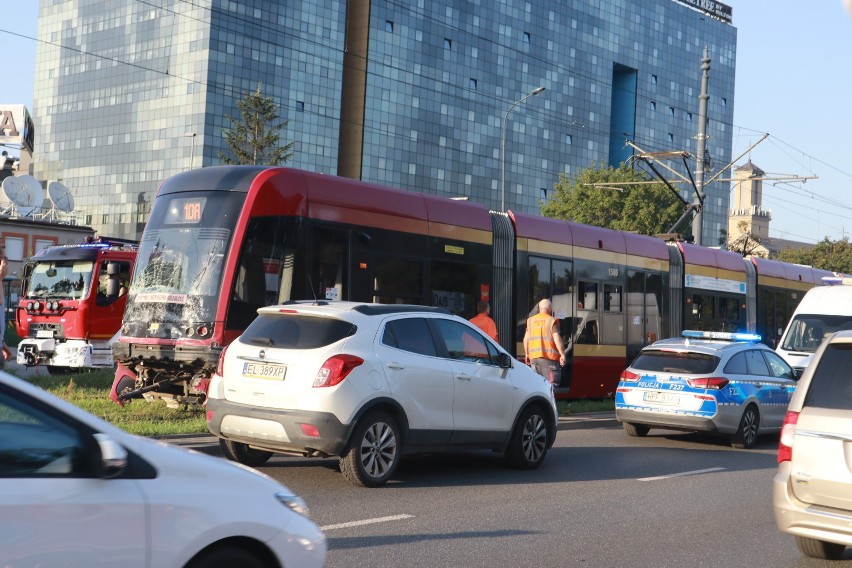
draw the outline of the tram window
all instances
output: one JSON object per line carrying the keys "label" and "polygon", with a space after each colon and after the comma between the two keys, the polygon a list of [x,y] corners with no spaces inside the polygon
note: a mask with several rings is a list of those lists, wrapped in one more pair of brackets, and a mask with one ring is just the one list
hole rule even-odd
{"label": "tram window", "polygon": [[604,311],[609,312],[622,312],[622,287],[618,285],[608,284],[604,284]]}
{"label": "tram window", "polygon": [[375,263],[373,289],[373,301],[378,303],[393,304],[423,304],[422,283],[422,273],[423,267],[420,261],[388,257],[378,259]]}
{"label": "tram window", "polygon": [[694,294],[691,296],[692,302],[691,301],[692,307],[691,313],[692,317],[698,320],[703,320],[708,321],[715,318],[714,300],[714,296],[710,295]]}
{"label": "tram window", "polygon": [[739,316],[740,312],[740,301],[736,298],[720,297],[719,301],[720,307],[720,318],[723,323],[735,324],[739,322],[740,318]]}
{"label": "tram window", "polygon": [[228,329],[244,329],[256,317],[256,310],[260,307],[294,299],[312,298],[314,294],[305,286],[306,278],[304,234],[301,225],[291,218],[279,217],[256,217],[249,220],[237,265],[226,324]]}
{"label": "tram window", "polygon": [[348,258],[348,234],[343,230],[321,227],[317,227],[314,232],[314,258],[312,276],[312,284],[317,298],[329,300],[342,300],[347,298],[344,285],[348,280],[347,276]]}
{"label": "tram window", "polygon": [[479,267],[475,265],[443,261],[432,261],[430,270],[431,294],[431,305],[444,308],[455,314],[468,318],[476,314],[476,304],[479,299],[480,291],[480,284],[488,284],[490,280],[490,275],[480,277],[479,272]]}
{"label": "tram window", "polygon": [[528,270],[529,280],[529,305],[531,309],[538,310],[536,304],[541,300],[547,298],[551,298],[551,275],[550,260],[542,258],[530,257]]}
{"label": "tram window", "polygon": [[579,344],[599,344],[598,322],[595,320],[584,321],[582,328],[577,336],[576,343]]}
{"label": "tram window", "polygon": [[578,309],[585,310],[597,310],[597,283],[587,282],[581,282],[578,283],[578,292],[577,297],[578,305]]}
{"label": "tram window", "polygon": [[552,263],[552,295],[551,299],[553,307],[553,313],[562,315],[564,317],[570,317],[573,313],[573,278],[571,262],[554,260]]}

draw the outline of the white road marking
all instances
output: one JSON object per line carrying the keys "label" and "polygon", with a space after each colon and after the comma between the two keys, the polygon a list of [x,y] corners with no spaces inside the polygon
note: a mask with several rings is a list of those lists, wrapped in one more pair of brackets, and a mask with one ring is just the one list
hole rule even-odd
{"label": "white road marking", "polygon": [[324,531],[361,526],[371,524],[395,521],[410,518],[414,518],[413,515],[403,514],[398,515],[355,521],[323,526],[319,528]]}
{"label": "white road marking", "polygon": [[686,476],[695,475],[725,470],[727,468],[718,467],[705,469],[683,472],[660,476],[642,478],[638,478],[638,481],[653,481],[666,479],[670,478]]}

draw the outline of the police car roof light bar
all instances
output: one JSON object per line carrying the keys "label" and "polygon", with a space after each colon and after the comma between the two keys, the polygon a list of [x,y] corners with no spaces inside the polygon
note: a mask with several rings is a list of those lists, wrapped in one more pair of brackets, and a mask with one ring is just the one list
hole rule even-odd
{"label": "police car roof light bar", "polygon": [[759,334],[735,332],[702,331],[692,330],[684,330],[681,335],[686,338],[699,339],[722,340],[744,342],[758,342],[762,339]]}

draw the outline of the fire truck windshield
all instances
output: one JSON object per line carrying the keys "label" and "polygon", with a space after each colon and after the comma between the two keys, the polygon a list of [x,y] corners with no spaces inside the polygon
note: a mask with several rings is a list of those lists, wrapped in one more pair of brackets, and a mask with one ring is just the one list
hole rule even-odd
{"label": "fire truck windshield", "polygon": [[37,262],[32,266],[24,295],[25,298],[40,299],[81,299],[87,295],[92,277],[94,263],[90,261],[78,260],[69,260],[67,261],[55,261]]}

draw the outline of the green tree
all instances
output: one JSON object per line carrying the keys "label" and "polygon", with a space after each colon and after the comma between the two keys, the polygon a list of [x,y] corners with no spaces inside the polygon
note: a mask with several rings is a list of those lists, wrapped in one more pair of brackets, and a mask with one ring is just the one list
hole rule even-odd
{"label": "green tree", "polygon": [[263,97],[260,82],[255,93],[247,95],[236,103],[241,115],[241,121],[229,116],[225,117],[231,122],[231,128],[222,132],[234,158],[220,151],[217,156],[226,164],[259,165],[280,165],[287,162],[293,155],[292,151],[294,141],[280,146],[279,131],[287,126],[288,120],[279,121],[278,108],[271,97]]}
{"label": "green tree", "polygon": [[[683,213],[684,205],[663,183],[654,183],[646,173],[634,170],[624,163],[619,168],[590,166],[581,171],[572,179],[563,173],[555,187],[555,195],[548,201],[540,204],[540,212],[547,217],[569,220],[585,224],[649,235],[653,235],[667,232]],[[678,228],[685,233],[690,233],[688,220],[684,220]],[[630,183],[626,182],[649,182],[645,183]]]}
{"label": "green tree", "polygon": [[792,249],[781,250],[776,253],[775,258],[781,261],[808,265],[818,268],[846,274],[852,274],[852,245],[848,237],[835,241],[826,237],[812,248]]}
{"label": "green tree", "polygon": [[755,251],[760,248],[762,241],[760,237],[756,234],[751,232],[752,226],[746,221],[739,221],[737,227],[738,237],[729,241],[727,231],[725,231],[725,240],[719,244],[726,244],[728,250],[739,253],[744,257],[749,255],[764,256],[764,254]]}

